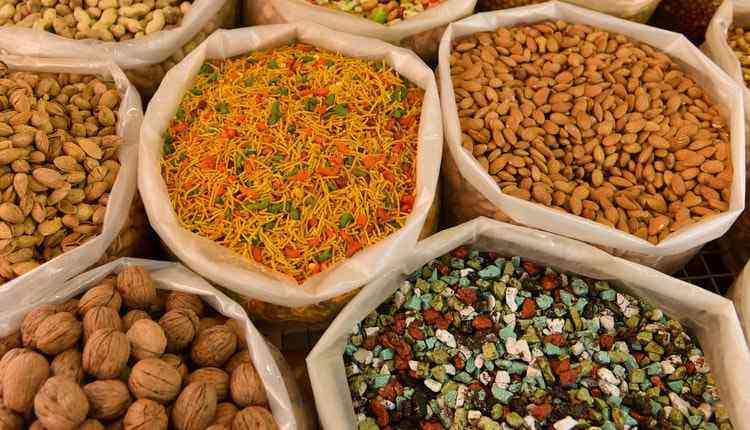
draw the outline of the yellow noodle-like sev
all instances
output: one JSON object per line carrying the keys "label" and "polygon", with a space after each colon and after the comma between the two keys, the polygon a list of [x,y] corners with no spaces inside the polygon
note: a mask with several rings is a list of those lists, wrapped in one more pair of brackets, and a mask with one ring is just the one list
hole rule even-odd
{"label": "yellow noodle-like sev", "polygon": [[383,238],[402,227],[414,203],[417,143],[423,91],[411,85],[384,63],[351,58],[305,45],[297,44],[204,64],[192,87],[184,97],[165,137],[162,171],[174,209],[183,227],[300,282]]}

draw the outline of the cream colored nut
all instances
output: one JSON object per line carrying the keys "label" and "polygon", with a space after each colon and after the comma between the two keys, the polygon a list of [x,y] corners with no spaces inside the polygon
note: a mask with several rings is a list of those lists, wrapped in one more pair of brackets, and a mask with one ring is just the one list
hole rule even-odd
{"label": "cream colored nut", "polygon": [[166,351],[167,339],[164,331],[159,324],[149,319],[142,319],[135,322],[127,332],[127,337],[130,342],[132,355],[138,360],[142,360],[148,358],[158,358]]}
{"label": "cream colored nut", "polygon": [[67,377],[80,384],[84,376],[84,372],[82,364],[82,353],[77,349],[73,348],[65,351],[55,356],[50,366],[51,374],[53,376]]}
{"label": "cream colored nut", "polygon": [[233,331],[228,327],[224,325],[220,325],[205,330],[199,333],[197,338],[193,343],[191,350],[191,360],[200,366],[211,367],[220,367],[235,353],[237,344],[237,338]]}
{"label": "cream colored nut", "polygon": [[266,408],[257,406],[250,406],[238,412],[235,417],[232,424],[232,430],[274,430],[278,429],[276,422],[271,413]]}
{"label": "cream colored nut", "polygon": [[233,402],[242,407],[253,405],[266,405],[268,402],[262,382],[254,366],[250,363],[244,363],[234,369],[231,375],[230,386],[231,394]]}
{"label": "cream colored nut", "polygon": [[164,28],[166,21],[164,14],[161,10],[156,10],[153,14],[152,20],[147,24],[145,28],[145,33],[148,35],[160,31]]}
{"label": "cream colored nut", "polygon": [[113,379],[119,376],[126,367],[130,354],[130,344],[125,334],[114,329],[109,328],[95,331],[85,344],[82,357],[84,370],[89,374],[101,379]]}
{"label": "cream colored nut", "polygon": [[119,9],[119,14],[126,17],[131,18],[139,18],[144,16],[152,10],[147,5],[142,3],[138,3],[127,7],[123,7]]}
{"label": "cream colored nut", "polygon": [[55,355],[74,346],[81,337],[82,329],[81,323],[76,319],[74,315],[68,312],[59,312],[49,316],[42,321],[34,332],[34,342],[38,350],[50,355]]}
{"label": "cream colored nut", "polygon": [[123,430],[167,430],[168,418],[165,407],[160,404],[149,399],[142,398],[135,401],[128,409],[123,421]]}
{"label": "cream colored nut", "polygon": [[221,401],[226,399],[229,392],[229,384],[230,378],[228,373],[221,369],[213,367],[205,367],[196,370],[187,377],[186,384],[189,384],[195,382],[206,382],[213,385],[217,395],[217,400]]}
{"label": "cream colored nut", "polygon": [[142,267],[134,266],[125,267],[118,275],[117,280],[117,290],[120,294],[126,306],[132,309],[147,309],[156,301],[156,290],[149,274]]}
{"label": "cream colored nut", "polygon": [[83,327],[84,339],[88,339],[94,332],[100,329],[109,328],[119,331],[123,331],[123,326],[122,321],[117,311],[109,307],[103,306],[99,306],[90,309],[85,315],[82,322]]}
{"label": "cream colored nut", "polygon": [[136,363],[133,367],[128,380],[128,385],[132,394],[137,398],[147,398],[162,403],[167,403],[176,398],[179,393],[182,381],[180,375],[176,369],[162,360],[155,358],[147,358]]}
{"label": "cream colored nut", "polygon": [[14,411],[23,414],[30,412],[34,404],[34,398],[41,386],[47,379],[49,375],[49,365],[47,361],[41,354],[31,351],[27,351],[19,354],[12,358],[5,369],[2,382],[3,392],[3,402],[5,406]]}
{"label": "cream colored nut", "polygon": [[204,314],[204,304],[202,299],[197,295],[183,292],[171,291],[167,296],[165,304],[166,310],[169,311],[180,309],[187,309],[192,310],[200,319]]}
{"label": "cream colored nut", "polygon": [[164,331],[167,341],[167,346],[170,351],[179,351],[187,347],[196,335],[198,331],[198,318],[193,310],[185,309],[175,309],[164,314],[158,323]]}
{"label": "cream colored nut", "polygon": [[122,381],[116,380],[100,380],[85,385],[83,389],[90,403],[90,415],[95,418],[108,420],[117,418],[124,414],[130,405],[131,400],[128,388]]}
{"label": "cream colored nut", "polygon": [[171,414],[172,422],[177,430],[202,430],[208,427],[211,423],[215,415],[217,406],[217,396],[213,385],[205,382],[196,382],[188,385],[185,388],[180,394],[175,403]]}
{"label": "cream colored nut", "polygon": [[52,377],[45,382],[34,399],[34,410],[39,421],[49,430],[65,430],[78,428],[84,422],[89,411],[89,402],[82,388],[73,380],[63,377]]}
{"label": "cream colored nut", "polygon": [[79,315],[84,316],[88,310],[98,306],[107,306],[118,312],[119,312],[121,306],[122,300],[119,294],[115,289],[113,285],[109,283],[105,283],[96,286],[88,290],[80,299],[78,310]]}

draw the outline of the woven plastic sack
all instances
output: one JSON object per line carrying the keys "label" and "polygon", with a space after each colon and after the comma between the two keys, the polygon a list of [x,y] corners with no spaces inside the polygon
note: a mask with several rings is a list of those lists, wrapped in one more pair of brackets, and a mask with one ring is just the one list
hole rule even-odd
{"label": "woven plastic sack", "polygon": [[152,260],[123,258],[83,273],[64,283],[57,280],[51,280],[45,283],[26,284],[17,288],[0,290],[0,336],[5,336],[19,329],[24,316],[30,311],[43,304],[61,303],[82,293],[95,286],[107,276],[118,273],[126,266],[141,266],[149,272],[158,289],[186,292],[199,295],[218,312],[227,317],[241,322],[252,361],[259,374],[267,393],[270,408],[281,430],[312,429],[309,414],[302,403],[298,388],[293,378],[288,372],[288,367],[280,353],[262,337],[240,306],[211,286],[203,279],[179,264]]}
{"label": "woven plastic sack", "polygon": [[[171,252],[187,266],[219,286],[251,299],[291,308],[317,304],[349,293],[396,264],[416,244],[435,196],[441,158],[442,128],[437,90],[433,73],[414,53],[378,40],[340,33],[312,23],[289,24],[217,31],[182,62],[170,71],[149,105],[141,132],[141,148],[139,160],[139,188],[152,226]],[[233,57],[254,50],[272,48],[295,40],[354,57],[384,60],[405,78],[425,91],[417,152],[417,176],[415,205],[403,228],[376,244],[308,279],[301,286],[292,279],[274,272],[182,227],[173,209],[161,172],[160,164],[163,148],[163,134],[178,108],[182,95],[191,85],[204,60]]]}
{"label": "woven plastic sack", "polygon": [[353,326],[362,320],[398,289],[406,277],[426,263],[462,245],[471,245],[485,251],[495,251],[507,256],[518,255],[546,266],[596,279],[609,281],[628,293],[646,300],[680,321],[697,337],[720,387],[723,402],[727,407],[735,429],[750,430],[750,423],[745,418],[750,407],[750,396],[745,384],[750,375],[750,351],[743,339],[741,327],[733,306],[729,300],[651,269],[607,254],[586,244],[552,234],[511,225],[484,218],[480,218],[451,229],[445,230],[421,242],[403,262],[400,267],[372,282],[344,308],[308,355],[307,364],[322,428],[333,429],[355,428],[355,418],[343,360],[344,349]]}
{"label": "woven plastic sack", "polygon": [[[492,217],[571,237],[601,247],[609,252],[671,274],[686,264],[699,250],[702,245],[724,234],[744,209],[745,193],[745,122],[740,90],[734,82],[683,36],[638,24],[556,1],[544,4],[475,15],[450,25],[444,35],[440,48],[439,73],[444,125],[449,153],[444,167],[446,208],[455,222],[463,222],[477,215]],[[561,19],[569,22],[586,24],[625,35],[649,44],[665,52],[682,65],[720,107],[730,127],[733,173],[732,194],[729,211],[679,230],[657,246],[637,237],[587,219],[503,194],[497,184],[461,144],[461,131],[449,65],[453,39],[483,31],[491,31],[501,27],[532,23],[550,19]]]}
{"label": "woven plastic sack", "polygon": [[150,95],[155,91],[166,72],[200,44],[203,40],[220,27],[232,28],[237,21],[239,13],[239,0],[195,0],[179,27],[154,33],[140,38],[117,42],[106,42],[95,40],[74,40],[62,37],[52,33],[23,28],[7,26],[0,26],[0,53],[58,58],[65,57],[112,60],[125,71],[132,83],[145,95]]}
{"label": "woven plastic sack", "polygon": [[307,0],[244,0],[244,25],[259,25],[285,23],[299,21],[308,21],[317,23],[339,31],[379,39],[411,49],[424,59],[429,61],[437,57],[438,46],[446,25],[473,13],[477,0],[443,0],[442,4],[399,22],[389,25],[380,24],[368,19],[348,13],[310,4]]}
{"label": "woven plastic sack", "polygon": [[[596,0],[562,0],[569,3],[600,12],[637,22],[644,23],[648,21],[659,4],[663,0],[610,0],[606,1]],[[503,9],[541,3],[547,0],[478,0],[477,9],[481,11],[485,11]]]}
{"label": "woven plastic sack", "polygon": [[62,254],[31,271],[0,286],[0,290],[11,289],[21,286],[49,283],[54,280],[63,280],[79,274],[102,258],[121,232],[126,223],[136,189],[137,181],[136,176],[139,132],[143,115],[140,96],[121,70],[114,63],[86,60],[42,59],[9,55],[0,55],[0,62],[8,66],[11,71],[16,70],[39,72],[74,73],[98,75],[113,80],[121,98],[118,114],[117,134],[124,138],[124,144],[120,147],[118,155],[121,166],[115,184],[111,190],[101,233],[76,248]]}

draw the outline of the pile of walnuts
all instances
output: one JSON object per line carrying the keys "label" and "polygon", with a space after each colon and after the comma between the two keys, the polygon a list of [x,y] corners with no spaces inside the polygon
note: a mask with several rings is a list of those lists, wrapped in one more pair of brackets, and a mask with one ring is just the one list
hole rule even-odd
{"label": "pile of walnuts", "polygon": [[148,273],[142,267],[128,267],[115,277],[108,278],[76,299],[57,305],[44,305],[26,314],[19,332],[0,341],[0,429],[14,430],[23,428],[52,430],[97,429],[158,430],[215,430],[276,429],[277,425],[267,407],[267,397],[260,378],[251,361],[240,323],[217,314],[196,295],[156,289]]}

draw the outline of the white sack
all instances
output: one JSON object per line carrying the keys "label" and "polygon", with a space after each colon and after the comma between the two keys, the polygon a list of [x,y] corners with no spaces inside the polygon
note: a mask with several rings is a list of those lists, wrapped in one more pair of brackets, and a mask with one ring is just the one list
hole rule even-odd
{"label": "white sack", "polygon": [[611,15],[626,19],[642,22],[647,22],[654,12],[661,0],[610,0],[606,1],[596,0],[563,0],[569,3]]}
{"label": "white sack", "polygon": [[[416,244],[435,195],[441,158],[442,127],[437,89],[432,71],[410,51],[376,40],[340,33],[312,23],[289,24],[217,31],[191,54],[169,72],[151,101],[143,122],[139,162],[139,189],[152,226],[166,245],[185,265],[216,284],[248,297],[288,307],[311,305],[337,296],[359,287],[396,264]],[[383,59],[404,77],[425,91],[419,134],[415,205],[403,228],[376,244],[308,279],[301,285],[291,278],[274,272],[182,227],[174,211],[160,168],[163,149],[163,134],[172,120],[184,93],[190,87],[204,60],[234,57],[251,51],[281,46],[295,40],[350,56],[372,60]]]}
{"label": "white sack", "polygon": [[126,70],[162,62],[187,43],[213,18],[228,0],[195,0],[179,27],[170,30],[160,31],[140,38],[117,42],[108,42],[96,40],[74,40],[48,32],[12,26],[0,26],[0,53],[7,53],[39,57],[71,57],[91,59],[97,58],[111,60]]}
{"label": "white sack", "polygon": [[6,336],[19,328],[24,317],[28,312],[43,304],[63,302],[80,294],[95,286],[103,279],[111,274],[119,273],[123,268],[130,266],[141,266],[149,272],[157,288],[190,293],[199,295],[217,311],[223,315],[242,322],[245,333],[245,338],[253,364],[256,368],[266,390],[270,408],[281,430],[312,429],[312,423],[308,412],[303,404],[299,390],[282,357],[260,334],[239,305],[214,288],[203,279],[179,264],[161,261],[127,258],[122,258],[84,273],[62,284],[58,281],[43,283],[27,284],[15,289],[0,289],[0,336]]}
{"label": "white sack", "polygon": [[[445,132],[448,147],[462,177],[496,207],[517,223],[578,239],[604,248],[613,253],[665,271],[673,272],[687,263],[702,245],[723,235],[745,208],[745,127],[741,91],[737,84],[683,36],[675,33],[627,21],[552,0],[543,4],[475,15],[450,25],[443,36],[440,47],[438,71]],[[679,230],[657,245],[621,231],[572,214],[562,213],[554,209],[503,194],[493,179],[461,144],[461,132],[449,64],[453,40],[482,31],[492,31],[498,28],[538,22],[551,19],[586,24],[625,35],[653,46],[668,54],[703,87],[720,109],[730,128],[731,157],[734,173],[729,211]]]}
{"label": "white sack", "polygon": [[750,344],[750,264],[748,264],[727,292],[727,297],[733,301],[735,307],[744,331],[748,344]]}
{"label": "white sack", "polygon": [[110,245],[117,237],[128,219],[137,183],[136,176],[139,132],[143,116],[140,96],[135,88],[130,84],[122,71],[113,63],[87,60],[39,59],[26,56],[0,55],[0,62],[5,63],[11,71],[16,70],[39,72],[74,73],[96,75],[113,80],[121,98],[118,114],[117,135],[124,138],[124,143],[118,151],[119,162],[121,167],[110,195],[101,233],[74,249],[60,255],[31,271],[0,286],[0,290],[4,291],[19,288],[24,288],[28,285],[46,284],[55,281],[66,280],[82,272],[101,259]]}
{"label": "white sack", "polygon": [[379,39],[413,48],[417,54],[424,58],[435,57],[437,48],[446,25],[473,13],[477,0],[445,0],[438,6],[429,9],[414,16],[391,25],[379,24],[369,19],[346,12],[313,5],[304,0],[245,0],[245,25],[259,25],[306,21],[314,22],[339,31]]}
{"label": "white sack", "polygon": [[318,342],[307,358],[307,365],[316,401],[320,421],[325,429],[357,428],[343,360],[344,349],[353,327],[396,291],[407,277],[426,263],[462,245],[471,245],[484,251],[494,251],[506,256],[520,256],[541,264],[594,279],[611,281],[613,285],[650,302],[681,322],[697,337],[720,388],[722,400],[727,407],[735,430],[750,430],[750,422],[745,418],[750,407],[750,393],[745,386],[750,377],[750,351],[743,340],[742,331],[732,303],[725,298],[643,266],[609,255],[598,249],[577,241],[548,233],[503,223],[485,218],[478,219],[441,232],[419,243],[401,267],[377,279],[362,290],[341,312]]}

